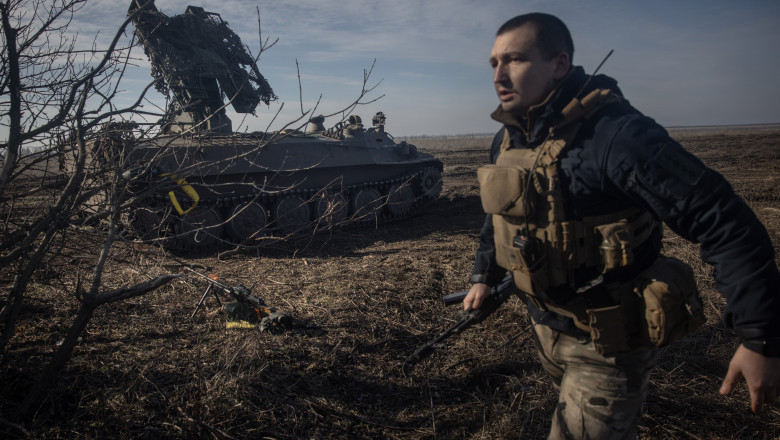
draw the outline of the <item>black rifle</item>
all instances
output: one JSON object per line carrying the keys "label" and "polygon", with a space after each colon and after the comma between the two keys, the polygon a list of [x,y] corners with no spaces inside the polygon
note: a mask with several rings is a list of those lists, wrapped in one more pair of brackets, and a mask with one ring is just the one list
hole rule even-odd
{"label": "black rifle", "polygon": [[[194,316],[201,306],[209,292],[213,292],[219,303],[219,295],[229,300],[236,300],[245,304],[256,312],[258,320],[262,319],[262,315],[269,315],[273,313],[273,309],[267,307],[263,300],[251,294],[250,290],[243,286],[238,286],[232,287],[218,281],[218,277],[213,274],[207,276],[185,266],[185,269],[209,282],[208,286],[197,305],[190,318]],[[212,290],[213,286],[220,290]],[[225,293],[230,295],[228,297]]]}
{"label": "black rifle", "polygon": [[[405,362],[405,367],[410,367],[428,356],[436,349],[443,348],[445,340],[451,336],[460,333],[474,325],[482,321],[494,312],[513,294],[518,294],[519,292],[512,279],[511,274],[508,274],[501,283],[492,288],[491,295],[485,299],[479,309],[469,309],[462,312],[462,315],[460,320],[423,345],[412,354]],[[463,291],[446,295],[443,298],[446,305],[454,304],[462,301],[469,291]]]}

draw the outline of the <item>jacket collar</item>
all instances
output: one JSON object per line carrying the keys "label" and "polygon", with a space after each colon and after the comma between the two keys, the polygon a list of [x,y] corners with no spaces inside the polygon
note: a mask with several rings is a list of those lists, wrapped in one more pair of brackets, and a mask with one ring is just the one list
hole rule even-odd
{"label": "jacket collar", "polygon": [[[520,130],[527,144],[544,138],[549,131],[550,127],[556,123],[563,108],[573,99],[586,83],[589,77],[581,66],[574,66],[562,80],[560,84],[540,103],[531,107],[524,118],[518,118],[513,114],[503,111],[500,104],[490,117],[504,125],[511,131]],[[611,88],[619,94],[615,80],[603,75],[597,75],[587,84],[588,90],[582,92],[587,92],[596,88]]]}

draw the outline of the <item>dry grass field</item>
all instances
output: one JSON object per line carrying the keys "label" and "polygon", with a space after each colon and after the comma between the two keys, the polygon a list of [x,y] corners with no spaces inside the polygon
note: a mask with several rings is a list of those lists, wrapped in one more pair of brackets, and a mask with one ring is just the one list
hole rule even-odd
{"label": "dry grass field", "polygon": [[[441,295],[466,289],[482,219],[475,170],[487,160],[490,137],[419,138],[410,141],[444,161],[444,193],[415,217],[377,227],[352,228],[285,243],[252,255],[175,257],[140,245],[119,245],[103,282],[108,289],[183,270],[182,265],[218,275],[224,283],[245,285],[270,305],[293,315],[294,327],[277,334],[248,329],[227,329],[219,306],[213,298],[190,320],[190,315],[206,287],[197,277],[183,277],[150,294],[98,309],[56,389],[25,428],[31,437],[44,439],[165,438],[332,439],[543,439],[557,399],[537,360],[524,307],[514,298],[487,320],[456,339],[405,375],[401,367],[409,353],[458,319],[458,307],[444,308]],[[697,247],[669,234],[665,239],[665,253],[685,260],[695,268],[709,321],[703,329],[666,349],[652,377],[651,390],[638,430],[640,439],[780,439],[780,406],[776,404],[752,414],[744,382],[732,396],[720,397],[718,389],[738,340],[718,320],[725,303],[716,291],[710,268],[700,262]],[[34,379],[35,367],[48,361],[78,305],[73,293],[76,276],[92,264],[101,231],[86,228],[64,247],[65,255],[38,275],[16,337],[8,347],[15,364],[30,368],[0,367],[0,419],[12,411]],[[780,127],[746,129],[673,131],[673,135],[707,164],[725,175],[765,224],[778,251],[780,229]],[[0,425],[6,438],[25,437],[23,432]],[[10,285],[12,273],[0,273],[0,289]]]}

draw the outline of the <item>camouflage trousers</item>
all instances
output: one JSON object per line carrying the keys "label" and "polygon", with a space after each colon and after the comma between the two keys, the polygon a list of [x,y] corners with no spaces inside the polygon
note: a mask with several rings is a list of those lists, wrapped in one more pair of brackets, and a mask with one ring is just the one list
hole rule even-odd
{"label": "camouflage trousers", "polygon": [[656,364],[659,350],[655,348],[643,347],[606,357],[596,352],[593,343],[554,330],[547,326],[534,323],[534,331],[542,365],[551,378],[558,393],[558,403],[552,419],[552,425],[548,439],[636,439],[636,427],[648,389],[650,372]]}

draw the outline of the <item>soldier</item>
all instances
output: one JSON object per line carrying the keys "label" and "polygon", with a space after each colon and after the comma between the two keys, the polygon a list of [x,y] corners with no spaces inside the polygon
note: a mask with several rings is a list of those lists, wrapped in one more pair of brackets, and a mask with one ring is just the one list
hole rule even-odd
{"label": "soldier", "polygon": [[603,75],[590,76],[572,63],[573,43],[565,24],[550,14],[533,13],[512,18],[499,29],[490,58],[500,105],[491,117],[503,124],[491,146],[491,164],[479,170],[482,204],[487,213],[464,307],[477,309],[508,271],[523,294],[531,317],[542,364],[559,393],[559,402],[553,416],[550,438],[633,438],[648,387],[649,375],[656,362],[659,349],[701,325],[703,316],[691,268],[678,260],[661,256],[662,222],[679,235],[701,245],[702,260],[714,266],[719,288],[728,301],[723,319],[743,340],[733,357],[720,392],[728,395],[742,375],[746,379],[754,412],[780,395],[780,280],[772,246],[765,228],[729,184],[674,141],[663,128],[628,104],[613,79]]}

